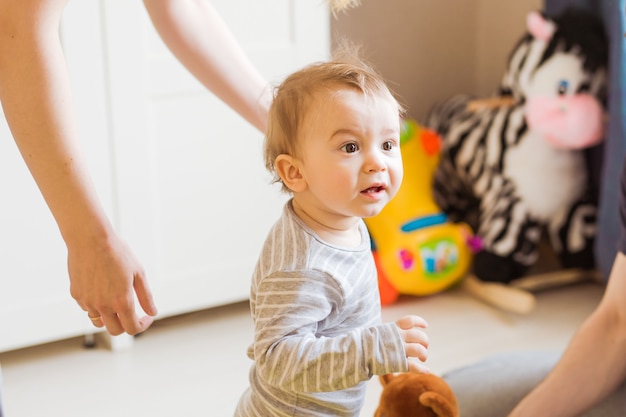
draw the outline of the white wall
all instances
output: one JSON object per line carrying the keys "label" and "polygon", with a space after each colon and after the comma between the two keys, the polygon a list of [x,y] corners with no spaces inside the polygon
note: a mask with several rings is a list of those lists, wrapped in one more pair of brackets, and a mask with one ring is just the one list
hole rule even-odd
{"label": "white wall", "polygon": [[407,107],[409,115],[420,120],[435,102],[454,94],[463,93],[478,95],[489,95],[500,80],[509,53],[525,29],[525,17],[527,12],[542,8],[542,0],[384,0],[363,0],[361,5],[337,16],[331,21],[332,37],[334,42],[343,37],[363,46],[363,54],[385,77]]}

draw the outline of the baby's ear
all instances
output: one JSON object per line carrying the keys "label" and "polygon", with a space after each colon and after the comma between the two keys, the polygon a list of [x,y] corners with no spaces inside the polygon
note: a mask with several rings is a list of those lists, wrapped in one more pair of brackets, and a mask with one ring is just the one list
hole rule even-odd
{"label": "baby's ear", "polygon": [[299,161],[293,156],[285,154],[281,154],[277,156],[274,164],[276,172],[280,177],[285,186],[295,193],[304,191],[307,187],[307,183],[302,174],[299,167]]}

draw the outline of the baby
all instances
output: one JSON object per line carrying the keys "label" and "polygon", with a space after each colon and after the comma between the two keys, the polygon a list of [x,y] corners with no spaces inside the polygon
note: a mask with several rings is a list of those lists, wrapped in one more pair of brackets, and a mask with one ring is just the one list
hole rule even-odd
{"label": "baby", "polygon": [[372,376],[396,372],[429,372],[425,365],[428,339],[423,330],[428,324],[418,316],[407,316],[391,323],[382,323],[376,270],[371,251],[370,239],[362,218],[377,215],[396,193],[401,183],[403,171],[399,144],[401,107],[379,75],[364,63],[353,58],[312,65],[292,74],[277,88],[270,112],[265,147],[266,166],[292,197],[285,205],[282,216],[270,231],[253,275],[250,305],[255,327],[254,341],[247,354],[254,362],[250,372],[250,387],[241,398],[235,413],[236,417],[303,416],[358,416],[363,403],[367,382]]}

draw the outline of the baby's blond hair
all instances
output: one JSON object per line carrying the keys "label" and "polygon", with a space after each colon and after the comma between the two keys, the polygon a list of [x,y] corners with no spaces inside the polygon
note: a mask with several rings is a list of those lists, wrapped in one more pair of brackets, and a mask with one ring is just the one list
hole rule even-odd
{"label": "baby's blond hair", "polygon": [[[341,50],[333,60],[310,65],[290,75],[275,89],[274,98],[269,111],[268,127],[264,145],[264,158],[266,167],[274,177],[273,182],[282,182],[275,169],[275,162],[277,157],[282,154],[298,156],[298,145],[297,140],[301,124],[314,100],[316,94],[324,90],[331,91],[341,88],[349,88],[354,89],[369,97],[387,96],[395,100],[394,96],[382,78],[372,67],[357,56]],[[403,109],[398,102],[399,116]],[[283,183],[283,191],[290,191]]]}
{"label": "baby's blond hair", "polygon": [[335,14],[348,8],[357,6],[360,2],[360,0],[328,0],[329,5],[332,12]]}

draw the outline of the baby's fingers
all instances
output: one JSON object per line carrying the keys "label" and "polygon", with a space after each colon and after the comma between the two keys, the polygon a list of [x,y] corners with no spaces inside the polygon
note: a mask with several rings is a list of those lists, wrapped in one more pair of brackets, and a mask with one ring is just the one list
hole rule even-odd
{"label": "baby's fingers", "polygon": [[413,373],[417,373],[426,374],[430,373],[430,368],[418,360],[414,358],[408,358],[408,372]]}
{"label": "baby's fingers", "polygon": [[408,372],[421,373],[429,373],[429,368],[422,362],[426,361],[428,355],[427,348],[428,341],[423,339],[419,337],[420,341],[412,342],[405,342],[405,350],[407,359],[408,367]]}
{"label": "baby's fingers", "polygon": [[418,316],[414,315],[409,315],[399,319],[395,322],[398,327],[403,330],[410,329],[415,327],[422,328],[427,328],[428,326],[427,322],[422,318]]}
{"label": "baby's fingers", "polygon": [[428,355],[427,346],[423,344],[419,343],[405,343],[406,357],[409,359],[414,358],[419,360],[423,362],[427,359]]}
{"label": "baby's fingers", "polygon": [[418,344],[423,346],[427,348],[429,344],[429,339],[427,334],[423,331],[417,328],[410,328],[406,330],[399,330],[402,338],[406,344]]}
{"label": "baby's fingers", "polygon": [[429,368],[421,362],[427,361],[428,353],[428,347],[429,341],[426,333],[417,328],[412,328],[408,330],[400,330],[404,343],[405,351],[407,359],[409,372],[427,373]]}
{"label": "baby's fingers", "polygon": [[422,363],[427,359],[427,352],[429,341],[427,334],[422,329],[428,326],[427,322],[421,317],[413,315],[409,315],[401,318],[395,322],[400,332],[401,337],[404,342],[405,351],[408,364],[408,371],[416,373],[429,373],[429,368]]}

